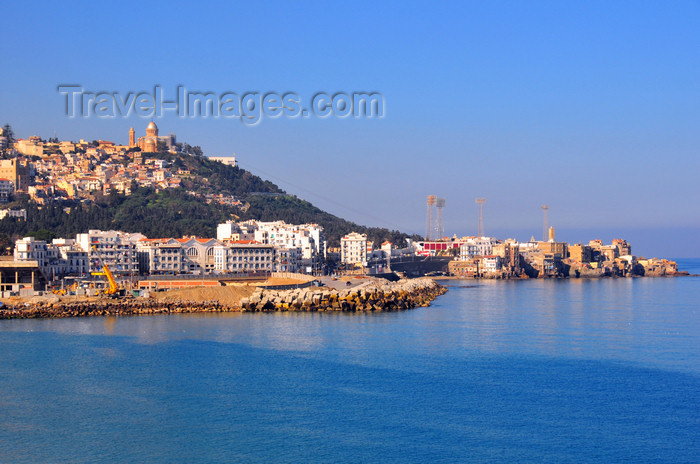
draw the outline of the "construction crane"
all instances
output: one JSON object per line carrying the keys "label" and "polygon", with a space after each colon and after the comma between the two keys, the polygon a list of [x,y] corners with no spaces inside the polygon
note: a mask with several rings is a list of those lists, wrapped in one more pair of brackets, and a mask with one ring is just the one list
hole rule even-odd
{"label": "construction crane", "polygon": [[106,290],[102,293],[109,296],[117,296],[119,292],[119,288],[113,275],[108,267],[104,262],[99,252],[95,246],[91,247],[96,253],[98,257],[100,264],[103,270],[99,272],[91,272],[91,275],[96,276],[106,276],[109,286]]}

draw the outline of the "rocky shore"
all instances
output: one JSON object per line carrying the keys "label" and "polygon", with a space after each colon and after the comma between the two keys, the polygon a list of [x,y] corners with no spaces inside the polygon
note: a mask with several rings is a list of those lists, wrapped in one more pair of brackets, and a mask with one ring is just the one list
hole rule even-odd
{"label": "rocky shore", "polygon": [[394,282],[375,282],[350,290],[337,290],[325,288],[310,288],[280,291],[258,289],[248,298],[244,298],[237,304],[226,304],[217,300],[201,301],[140,298],[119,299],[63,300],[7,305],[0,308],[0,319],[59,318],[63,317],[114,316],[241,311],[252,312],[267,311],[384,311],[405,310],[428,305],[438,296],[446,292],[446,288],[429,279],[424,278]]}
{"label": "rocky shore", "polygon": [[79,301],[68,301],[29,303],[14,305],[6,305],[0,309],[0,319],[62,318],[68,317],[103,316],[119,316],[165,314],[207,312],[218,312],[229,311],[234,309],[223,305],[216,301],[205,301],[196,303],[187,301],[161,301],[146,299],[100,299],[102,300]]}
{"label": "rocky shore", "polygon": [[381,311],[386,310],[390,311],[411,309],[416,307],[427,306],[438,296],[446,292],[446,288],[427,278],[419,279],[406,279],[395,282],[377,282],[353,289],[341,290],[322,288],[310,288],[280,291],[257,291],[248,298],[244,298],[241,302],[242,311]]}

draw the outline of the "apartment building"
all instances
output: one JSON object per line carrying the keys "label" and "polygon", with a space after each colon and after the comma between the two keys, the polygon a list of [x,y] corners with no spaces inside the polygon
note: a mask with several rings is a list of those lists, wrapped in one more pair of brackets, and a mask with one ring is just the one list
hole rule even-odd
{"label": "apartment building", "polygon": [[66,276],[86,276],[90,273],[88,257],[88,253],[79,248],[73,239],[54,239],[50,245],[43,241],[37,240],[33,237],[26,237],[15,241],[14,258],[18,262],[36,261],[47,280],[51,281]]}
{"label": "apartment building", "polygon": [[268,274],[275,270],[275,247],[271,245],[258,243],[254,241],[240,241],[238,242],[230,242],[225,245],[221,245],[214,247],[214,252],[215,272],[220,273],[247,274]]}
{"label": "apartment building", "polygon": [[273,245],[279,256],[283,257],[282,267],[303,271],[317,269],[326,252],[326,243],[322,227],[316,224],[305,224],[297,225],[289,224],[283,221],[265,222],[251,220],[238,223],[231,221],[217,225],[217,239],[229,241],[253,240],[262,244]]}
{"label": "apartment building", "polygon": [[345,264],[358,265],[365,266],[367,262],[368,248],[368,244],[367,235],[353,232],[345,236],[340,239],[341,247],[341,262]]}
{"label": "apartment building", "polygon": [[138,233],[127,233],[119,231],[113,231],[89,230],[88,233],[77,234],[75,241],[82,250],[88,253],[90,261],[90,272],[100,271],[102,267],[100,260],[109,267],[112,273],[116,275],[138,274],[139,270],[139,265],[136,247],[137,242],[146,237]]}

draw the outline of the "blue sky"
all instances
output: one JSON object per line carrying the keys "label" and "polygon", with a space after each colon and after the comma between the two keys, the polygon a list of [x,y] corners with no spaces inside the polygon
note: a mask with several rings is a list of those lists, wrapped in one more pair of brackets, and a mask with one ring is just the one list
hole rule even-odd
{"label": "blue sky", "polygon": [[146,91],[158,84],[171,93],[179,83],[190,89],[215,92],[294,91],[306,98],[319,91],[379,91],[386,100],[384,119],[265,119],[253,128],[231,119],[179,119],[171,114],[156,121],[163,133],[175,132],[179,140],[201,146],[208,155],[237,154],[242,166],[338,215],[363,223],[422,233],[425,227],[425,195],[446,197],[445,229],[448,234],[475,234],[477,215],[474,197],[486,197],[486,231],[524,239],[541,234],[541,204],[550,204],[550,219],[560,239],[611,238],[624,231],[639,254],[700,256],[700,184],[700,2],[462,2],[433,4],[416,2],[331,4],[327,2],[168,3],[158,7],[141,2],[112,4],[67,2],[5,5],[1,33],[4,69],[0,76],[0,123],[10,123],[19,137],[56,135],[62,139],[105,139],[125,143],[130,125],[142,136],[148,119],[67,119],[63,113],[63,99],[56,90],[58,84],[77,83],[87,89],[119,92]]}

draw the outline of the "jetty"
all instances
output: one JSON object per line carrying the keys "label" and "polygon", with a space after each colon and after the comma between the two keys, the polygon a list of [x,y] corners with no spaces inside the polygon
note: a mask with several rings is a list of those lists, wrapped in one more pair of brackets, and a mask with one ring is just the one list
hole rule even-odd
{"label": "jetty", "polygon": [[90,298],[57,298],[19,302],[0,307],[0,319],[54,318],[96,316],[129,316],[162,314],[228,312],[269,312],[292,311],[322,312],[326,311],[355,312],[397,311],[429,306],[434,299],[446,292],[446,288],[430,278],[404,279],[394,282],[372,279],[352,289],[337,289],[325,287],[311,287],[283,290],[254,287],[239,288],[231,287],[207,287],[191,289],[191,294],[180,292],[161,292],[158,296],[123,298],[94,297]]}

